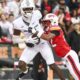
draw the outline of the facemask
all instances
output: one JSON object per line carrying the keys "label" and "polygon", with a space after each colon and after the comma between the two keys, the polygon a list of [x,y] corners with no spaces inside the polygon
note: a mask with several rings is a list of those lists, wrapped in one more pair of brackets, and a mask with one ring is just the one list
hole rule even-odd
{"label": "facemask", "polygon": [[32,16],[32,13],[26,13],[24,16],[24,17],[29,18],[33,17]]}
{"label": "facemask", "polygon": [[26,22],[30,23],[32,17],[32,13],[25,13],[27,14],[23,15],[23,20]]}

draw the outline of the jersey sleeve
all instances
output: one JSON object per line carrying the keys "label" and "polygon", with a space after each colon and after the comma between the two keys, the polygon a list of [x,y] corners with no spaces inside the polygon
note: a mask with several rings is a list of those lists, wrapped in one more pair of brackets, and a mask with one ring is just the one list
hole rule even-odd
{"label": "jersey sleeve", "polygon": [[22,22],[22,17],[20,17],[18,18],[13,21],[13,25],[15,29],[21,29],[23,23]]}
{"label": "jersey sleeve", "polygon": [[60,35],[60,32],[61,28],[59,27],[50,27],[50,32],[56,35],[56,36]]}
{"label": "jersey sleeve", "polygon": [[28,26],[33,27],[31,26],[35,25],[35,23],[39,23],[39,22],[42,17],[42,15],[39,10],[34,10],[32,14],[32,19],[31,17],[30,25]]}
{"label": "jersey sleeve", "polygon": [[33,13],[33,20],[36,20],[34,19],[39,20],[42,18],[42,15],[40,11],[39,10],[35,10]]}

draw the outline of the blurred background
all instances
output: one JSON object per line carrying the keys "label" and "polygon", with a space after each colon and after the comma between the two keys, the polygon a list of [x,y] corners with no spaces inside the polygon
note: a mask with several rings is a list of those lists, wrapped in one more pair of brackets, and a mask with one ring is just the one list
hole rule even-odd
{"label": "blurred background", "polygon": [[[18,72],[19,72],[18,66],[16,65],[18,65],[18,61],[21,54],[24,48],[20,47],[20,44],[17,43],[13,44],[12,42],[12,38],[13,30],[12,32],[13,27],[13,23],[12,22],[16,19],[21,16],[20,7],[20,3],[21,5],[22,0],[0,0],[0,80],[5,79],[10,79],[10,80],[15,78],[16,77]],[[73,50],[74,49],[76,51],[79,57],[80,60],[80,0],[34,0],[35,2],[36,8],[40,10],[43,16],[43,17],[47,14],[53,12],[51,13],[55,13],[58,17],[59,19],[59,23],[63,31],[64,31],[65,37],[67,41]],[[68,74],[66,67],[63,66],[63,62],[61,62],[61,59],[57,58],[55,54],[55,59],[57,64],[63,69],[64,73],[65,74],[66,74],[65,72],[67,72]],[[33,66],[32,61],[30,65],[29,63],[30,69],[30,71],[26,77],[26,78],[31,79],[31,75],[32,67]],[[66,79],[67,77],[68,79],[69,75],[65,75]],[[55,79],[57,78],[55,74]],[[79,23],[78,25],[75,23]],[[21,35],[23,36],[22,33]]]}

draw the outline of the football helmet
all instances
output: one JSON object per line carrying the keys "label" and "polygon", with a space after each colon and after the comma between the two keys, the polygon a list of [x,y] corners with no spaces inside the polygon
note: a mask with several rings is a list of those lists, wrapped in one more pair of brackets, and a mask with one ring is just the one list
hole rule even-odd
{"label": "football helmet", "polygon": [[42,21],[44,22],[45,21],[50,21],[51,25],[54,26],[58,26],[58,18],[55,14],[51,13],[50,13],[45,16],[44,17]]}
{"label": "football helmet", "polygon": [[30,18],[32,14],[33,9],[34,11],[35,5],[33,0],[23,0],[21,4],[21,8],[20,6],[22,16],[24,16],[26,18]]}

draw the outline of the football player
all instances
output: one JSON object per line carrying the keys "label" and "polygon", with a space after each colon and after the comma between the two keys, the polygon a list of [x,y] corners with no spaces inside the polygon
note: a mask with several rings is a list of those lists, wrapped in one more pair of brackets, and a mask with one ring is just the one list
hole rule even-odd
{"label": "football player", "polygon": [[[52,33],[51,34],[50,38],[51,38],[50,41],[51,44],[54,50],[58,57],[62,58],[64,60],[67,67],[69,71],[75,80],[80,80],[80,65],[77,53],[73,50],[71,48],[66,41],[64,37],[64,36],[63,32],[58,23],[58,17],[54,14],[52,13],[47,14],[44,18],[43,17],[42,23],[44,27],[45,33],[46,34],[50,33],[48,34]],[[52,36],[52,39],[51,37]]]}

